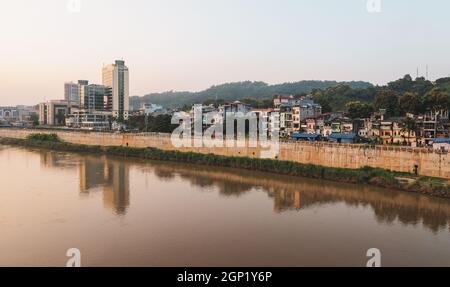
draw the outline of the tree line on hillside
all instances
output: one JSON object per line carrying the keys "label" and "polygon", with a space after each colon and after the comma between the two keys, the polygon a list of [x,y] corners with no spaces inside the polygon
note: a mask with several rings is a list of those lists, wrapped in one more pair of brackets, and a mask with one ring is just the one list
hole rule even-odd
{"label": "tree line on hillside", "polygon": [[[429,111],[436,111],[446,109],[450,109],[450,78],[443,78],[438,80],[434,83],[423,78],[412,79],[410,75],[406,75],[401,79],[389,83],[385,86],[370,88],[360,91],[360,99],[356,100],[350,100],[345,103],[345,107],[341,106],[350,118],[367,118],[375,111],[381,109],[385,109],[388,116],[397,117],[403,116],[407,113],[416,114],[422,114]],[[331,103],[336,107],[336,100],[330,100],[330,97],[340,98],[340,104],[344,103],[341,98],[348,99],[350,98],[338,93],[329,95],[325,98],[321,92],[317,92],[316,96],[319,102],[322,101],[326,104]],[[367,96],[366,100],[363,96]]]}
{"label": "tree line on hillside", "polygon": [[191,106],[196,103],[201,103],[209,101],[215,101],[220,100],[226,102],[230,102],[238,100],[269,101],[273,98],[273,95],[292,95],[304,93],[310,93],[314,90],[326,89],[330,87],[334,87],[340,85],[344,85],[356,89],[361,89],[374,86],[367,82],[358,81],[348,82],[326,81],[303,81],[273,85],[262,82],[243,81],[245,82],[227,83],[213,86],[206,90],[199,92],[176,92],[172,91],[160,93],[149,94],[143,97],[134,96],[130,98],[130,104],[134,109],[138,109],[141,102],[149,102],[161,105],[168,108],[180,108],[186,105]]}
{"label": "tree line on hillside", "polygon": [[[364,88],[357,87],[353,89],[350,85],[341,84],[324,89],[314,89],[309,93],[303,92],[294,94],[294,98],[301,98],[311,93],[315,101],[321,105],[324,113],[340,111],[346,112],[349,117],[354,118],[365,118],[370,116],[374,111],[381,109],[385,109],[388,116],[402,116],[406,113],[421,114],[430,110],[450,109],[450,78],[443,78],[439,79],[434,83],[421,77],[414,80],[410,75],[406,75],[398,80],[391,82],[384,86],[368,86]],[[241,101],[255,108],[268,108],[273,107],[273,99],[275,95],[270,96],[272,97],[259,99],[250,97],[244,97]],[[227,102],[222,99],[214,100],[208,99],[200,103],[207,105],[212,104],[218,106]],[[187,104],[184,108],[188,110],[192,107]]]}

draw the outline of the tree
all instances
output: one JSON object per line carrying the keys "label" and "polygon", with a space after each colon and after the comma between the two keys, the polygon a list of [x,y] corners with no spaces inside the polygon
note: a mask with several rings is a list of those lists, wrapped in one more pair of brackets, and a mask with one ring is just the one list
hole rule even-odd
{"label": "tree", "polygon": [[269,99],[259,100],[252,98],[246,98],[241,101],[242,102],[249,105],[254,108],[261,108],[259,109],[265,108],[269,108],[273,106],[273,101]]}
{"label": "tree", "polygon": [[38,126],[39,124],[39,116],[35,113],[33,113],[32,115],[31,113],[30,120],[32,122],[33,126]]}
{"label": "tree", "polygon": [[405,92],[399,99],[400,108],[405,112],[414,114],[418,114],[422,112],[423,112],[423,105],[421,97],[416,93],[409,92]]}
{"label": "tree", "polygon": [[434,88],[434,87],[433,83],[427,80],[423,77],[418,77],[420,78],[416,78],[416,80],[414,84],[413,91],[419,94],[419,96],[423,96],[432,89]]}
{"label": "tree", "polygon": [[139,131],[154,132],[167,133],[171,133],[178,125],[171,125],[171,115],[166,115],[150,116],[140,115],[135,116],[130,116],[127,122],[128,127],[132,129],[138,129]]}
{"label": "tree", "polygon": [[371,104],[362,103],[358,101],[353,101],[346,104],[348,118],[349,117],[353,119],[360,118],[369,118],[373,112],[373,108]]}
{"label": "tree", "polygon": [[61,110],[58,110],[58,111],[55,117],[58,123],[58,125],[65,125],[65,121],[66,117],[65,111]]}
{"label": "tree", "polygon": [[446,77],[448,78],[441,78],[436,80],[436,87],[438,87],[443,91],[450,92],[450,77]]}
{"label": "tree", "polygon": [[[416,122],[413,118],[407,117],[403,120],[401,130],[403,133],[406,132],[408,133],[408,140],[411,136],[411,131],[415,131],[417,127]],[[404,137],[404,144],[406,144],[406,140]]]}
{"label": "tree", "polygon": [[414,84],[414,83],[411,76],[408,74],[401,79],[388,83],[388,87],[390,90],[402,93],[409,91],[412,91]]}
{"label": "tree", "polygon": [[155,117],[149,117],[149,123],[148,125],[149,131],[153,132],[168,133],[172,133],[175,128],[179,126],[171,124],[171,122],[172,116],[167,114],[165,115],[159,115]]}
{"label": "tree", "polygon": [[322,112],[325,113],[329,113],[333,111],[333,109],[328,101],[324,100],[326,101],[319,102],[319,103],[322,107]]}
{"label": "tree", "polygon": [[429,92],[425,95],[424,104],[426,110],[431,111],[436,111],[450,108],[450,94],[447,92],[445,92],[438,88],[434,88]]}
{"label": "tree", "polygon": [[371,87],[364,89],[354,89],[348,86],[344,85],[337,85],[339,86],[332,87],[325,90],[315,90],[312,94],[315,101],[322,105],[324,112],[337,111],[341,111],[345,109],[348,102],[358,101],[362,103],[369,103],[373,101],[378,90],[378,88]]}
{"label": "tree", "polygon": [[299,99],[308,95],[308,94],[304,92],[302,93],[298,93],[294,95],[294,98]]}
{"label": "tree", "polygon": [[330,104],[330,101],[324,96],[323,95],[321,91],[316,91],[313,95],[314,100],[322,107],[322,113],[328,113],[333,111],[333,110]]}
{"label": "tree", "polygon": [[141,131],[143,131],[145,128],[145,116],[143,115],[134,115],[136,116],[131,116],[129,117],[127,122],[127,126],[132,129],[137,129]]}
{"label": "tree", "polygon": [[375,109],[379,110],[380,109],[385,109],[387,114],[390,116],[396,116],[401,114],[400,108],[399,105],[399,99],[398,94],[390,90],[383,90],[376,96],[374,104]]}
{"label": "tree", "polygon": [[450,84],[450,77],[444,77],[446,78],[441,78],[436,80],[436,84],[439,85],[441,85]]}
{"label": "tree", "polygon": [[411,76],[406,74],[403,78],[392,82],[388,83],[387,87],[388,89],[398,93],[403,94],[407,92],[418,93],[420,97],[421,96],[422,96],[431,89],[433,88],[433,83],[429,81],[422,77],[418,77],[413,81]]}

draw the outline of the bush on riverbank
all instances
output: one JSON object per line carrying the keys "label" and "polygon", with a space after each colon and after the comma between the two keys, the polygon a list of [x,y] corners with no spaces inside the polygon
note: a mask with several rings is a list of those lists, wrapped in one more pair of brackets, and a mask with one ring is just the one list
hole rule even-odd
{"label": "bush on riverbank", "polygon": [[167,151],[155,148],[140,148],[113,146],[106,147],[71,144],[54,137],[31,135],[25,139],[0,138],[0,144],[18,145],[29,147],[35,147],[61,151],[90,153],[142,158],[151,160],[170,161],[222,167],[237,168],[275,173],[287,175],[329,180],[348,183],[369,184],[382,187],[411,191],[444,197],[450,197],[450,185],[447,184],[447,180],[434,178],[424,177],[413,180],[413,184],[403,183],[397,178],[406,178],[414,179],[414,175],[407,173],[395,172],[377,168],[367,167],[356,169],[348,169],[327,167],[293,162],[269,159],[257,159],[245,157],[230,157],[212,154],[205,154],[189,152],[171,151]]}
{"label": "bush on riverbank", "polygon": [[43,134],[39,133],[37,134],[31,134],[26,137],[27,140],[33,141],[37,141],[54,142],[61,142],[57,135],[55,134]]}

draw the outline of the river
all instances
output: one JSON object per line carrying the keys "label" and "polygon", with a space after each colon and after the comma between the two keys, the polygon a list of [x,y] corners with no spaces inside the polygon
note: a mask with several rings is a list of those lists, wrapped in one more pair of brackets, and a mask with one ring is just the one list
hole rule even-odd
{"label": "river", "polygon": [[0,231],[0,266],[66,266],[68,248],[79,248],[83,266],[365,266],[368,259],[365,252],[370,248],[380,249],[382,266],[450,266],[450,200],[366,186],[351,185],[264,173],[163,162],[145,161],[106,156],[85,155],[0,146]]}

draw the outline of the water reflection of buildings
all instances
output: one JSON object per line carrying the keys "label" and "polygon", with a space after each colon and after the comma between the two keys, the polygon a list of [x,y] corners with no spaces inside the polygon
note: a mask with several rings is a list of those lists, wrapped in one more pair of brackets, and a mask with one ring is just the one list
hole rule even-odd
{"label": "water reflection of buildings", "polygon": [[269,196],[273,196],[274,200],[274,212],[279,213],[289,210],[295,210],[299,211],[302,207],[302,193],[299,191],[276,191],[274,192],[269,192]]}
{"label": "water reflection of buildings", "polygon": [[283,176],[272,177],[267,174],[248,171],[213,168],[191,168],[187,166],[166,163],[168,164],[154,166],[154,174],[165,174],[166,179],[170,172],[197,186],[204,188],[209,186],[217,188],[220,195],[228,197],[233,196],[238,197],[253,190],[260,190],[266,192],[273,201],[273,210],[277,213],[302,210],[330,203],[344,203],[349,206],[360,207],[371,207],[377,220],[381,222],[391,223],[397,220],[403,224],[414,225],[421,223],[432,231],[450,227],[450,200],[425,196],[418,194],[381,189],[368,186],[343,184]]}
{"label": "water reflection of buildings", "polygon": [[127,163],[128,162],[111,160],[104,157],[84,157],[80,164],[80,193],[88,193],[100,189],[103,191],[103,201],[105,206],[111,208],[118,214],[125,214],[129,205],[130,192],[129,173],[129,167]]}
{"label": "water reflection of buildings", "polygon": [[129,165],[136,166],[145,173],[152,173],[157,176],[159,180],[170,181],[181,178],[186,184],[190,183],[204,190],[218,190],[221,196],[230,197],[238,197],[250,191],[260,190],[265,192],[273,201],[273,210],[277,213],[302,210],[325,204],[336,203],[344,203],[349,206],[370,207],[378,221],[389,223],[396,221],[410,225],[415,225],[421,222],[424,226],[434,231],[450,227],[450,201],[416,194],[379,189],[368,186],[349,185],[290,177],[278,176],[274,177],[267,174],[248,171],[212,168],[169,163],[160,164],[142,163],[124,160],[117,160],[106,157],[86,156],[80,157],[75,155],[41,152],[41,163],[47,167],[63,169],[79,166],[80,176],[80,193],[87,193],[102,190],[104,205],[119,214],[125,214],[130,203],[130,194]]}
{"label": "water reflection of buildings", "polygon": [[91,192],[102,190],[103,194],[103,201],[105,206],[113,210],[118,214],[125,214],[129,205],[130,192],[129,171],[129,162],[110,159],[104,156],[85,156],[81,157],[75,154],[43,151],[39,151],[41,165],[47,168],[63,170],[74,169],[79,169],[79,186],[81,194],[87,194]]}
{"label": "water reflection of buildings", "polygon": [[52,152],[40,152],[40,161],[41,165],[46,167],[47,168],[69,169],[73,169],[77,168],[79,161],[78,163],[78,158],[74,159],[72,155],[64,153]]}

